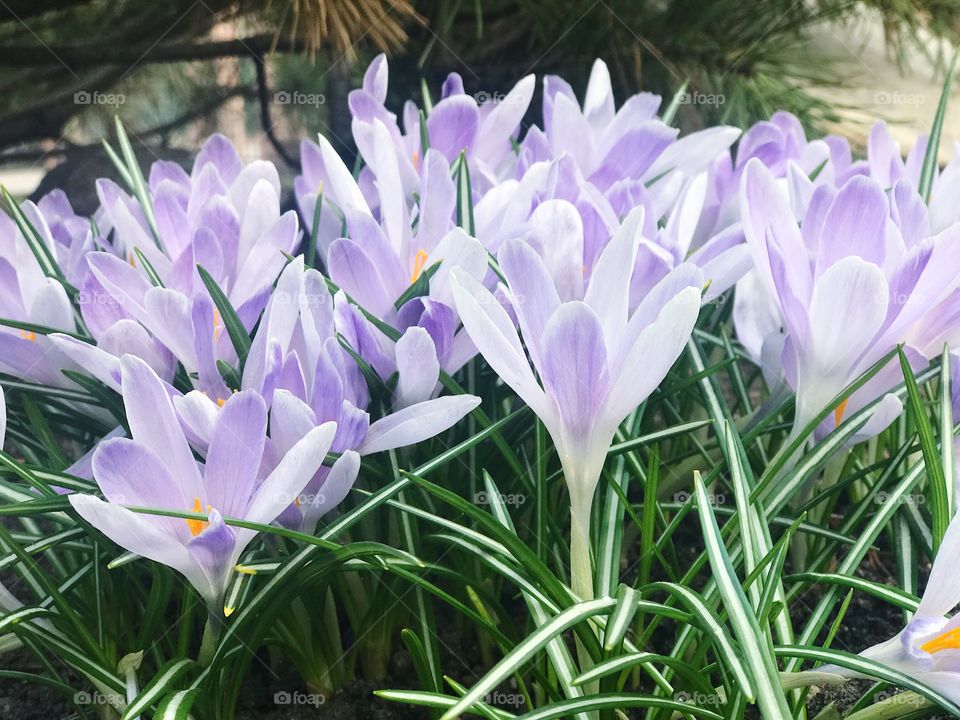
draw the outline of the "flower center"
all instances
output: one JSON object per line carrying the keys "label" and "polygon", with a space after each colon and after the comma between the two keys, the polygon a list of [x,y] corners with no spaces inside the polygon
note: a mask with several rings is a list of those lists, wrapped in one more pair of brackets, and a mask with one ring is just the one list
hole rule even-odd
{"label": "flower center", "polygon": [[945,650],[960,650],[960,628],[954,628],[930,640],[920,647],[921,650],[929,654],[933,654]]}
{"label": "flower center", "polygon": [[[185,519],[192,536],[195,537],[202,533],[209,524],[207,521],[196,519]],[[202,512],[202,505],[199,497],[195,497],[192,512],[198,513]],[[208,514],[212,510],[212,506],[206,505]]]}
{"label": "flower center", "polygon": [[420,248],[415,255],[414,260],[413,271],[411,277],[411,283],[416,282],[421,274],[426,264],[428,257],[428,253],[424,250]]}

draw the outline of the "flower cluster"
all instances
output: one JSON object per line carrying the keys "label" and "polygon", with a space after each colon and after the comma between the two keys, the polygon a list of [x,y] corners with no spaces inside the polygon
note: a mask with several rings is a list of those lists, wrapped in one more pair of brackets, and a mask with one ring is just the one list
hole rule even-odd
{"label": "flower cluster", "polygon": [[[622,423],[656,391],[691,339],[702,307],[733,291],[736,338],[744,356],[760,367],[773,397],[796,396],[793,438],[864,372],[899,346],[917,370],[960,340],[960,211],[953,198],[960,182],[960,163],[951,163],[923,187],[924,139],[904,161],[882,123],[873,128],[866,160],[857,160],[841,137],[808,140],[796,118],[782,112],[746,131],[720,126],[683,136],[659,115],[661,98],[643,93],[616,105],[606,65],[596,61],[582,103],[566,81],[543,78],[542,126],[525,124],[536,83],[531,75],[493,102],[469,95],[455,72],[445,80],[439,100],[421,109],[409,101],[398,115],[387,108],[388,65],[381,55],[349,98],[359,171],[353,173],[326,137],[301,144],[302,173],[293,184],[298,210],[281,211],[281,176],[268,161],[244,162],[227,139],[216,134],[204,144],[190,171],[168,162],[154,163],[146,179],[126,167],[127,189],[107,179],[96,183],[100,206],[93,218],[78,217],[61,191],[0,217],[0,372],[16,381],[71,390],[101,384],[122,397],[123,423],[69,469],[72,475],[94,479],[101,495],[73,492],[69,502],[81,518],[132,553],[171,566],[187,578],[212,609],[221,602],[240,556],[261,527],[274,523],[308,533],[348,496],[366,456],[422,443],[447,431],[488,399],[463,393],[453,378],[471,363],[490,369],[540,419],[557,452],[570,503],[570,585],[581,601],[594,597],[592,503],[611,444]],[[946,651],[959,648],[953,621],[942,620],[958,596],[953,588],[929,599],[899,639],[869,654],[949,690],[956,682]],[[893,362],[841,402],[814,434],[823,439],[854,412],[873,407],[853,441],[875,437],[901,414],[899,366]],[[116,422],[104,408],[87,408],[98,423]],[[930,585],[947,583],[940,559]],[[956,522],[943,547],[956,546]]]}

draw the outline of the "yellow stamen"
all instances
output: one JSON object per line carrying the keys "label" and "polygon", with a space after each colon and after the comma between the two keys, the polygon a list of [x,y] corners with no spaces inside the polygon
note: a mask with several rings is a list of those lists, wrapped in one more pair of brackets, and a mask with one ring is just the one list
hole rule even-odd
{"label": "yellow stamen", "polygon": [[415,150],[412,155],[412,163],[415,169],[419,169],[419,151]]}
{"label": "yellow stamen", "polygon": [[257,570],[251,567],[243,565],[236,565],[234,569],[237,573],[247,575],[257,575]]}
{"label": "yellow stamen", "polygon": [[135,253],[131,251],[131,252],[128,253],[128,263],[129,263],[131,267],[136,267],[136,258]]}
{"label": "yellow stamen", "polygon": [[[186,519],[185,521],[189,528],[191,535],[195,537],[204,531],[204,529],[210,524],[206,521],[194,519]],[[199,497],[195,497],[194,504],[192,512],[198,513],[202,511],[202,505]],[[208,511],[212,508],[208,505],[207,507]]]}
{"label": "yellow stamen", "polygon": [[236,608],[228,606],[224,606],[224,616],[226,617],[230,617],[235,611]]}
{"label": "yellow stamen", "polygon": [[213,333],[215,342],[219,341],[220,334],[222,333],[222,326],[220,320],[220,315],[218,309],[215,307],[213,311],[214,315],[213,324]]}
{"label": "yellow stamen", "polygon": [[960,628],[955,628],[934,638],[921,646],[921,650],[927,653],[932,654],[944,650],[960,650]]}
{"label": "yellow stamen", "polygon": [[428,258],[428,254],[425,250],[421,249],[417,251],[417,252],[414,258],[414,262],[413,271],[411,277],[411,283],[416,282],[417,281],[425,266]]}
{"label": "yellow stamen", "polygon": [[[217,398],[216,402],[218,406],[219,407],[223,407],[227,399],[223,398]],[[232,394],[236,394],[237,390],[234,389],[232,393]]]}
{"label": "yellow stamen", "polygon": [[21,329],[20,332],[21,337],[31,342],[37,342],[37,337],[35,332]]}
{"label": "yellow stamen", "polygon": [[849,398],[845,398],[834,410],[835,423],[836,427],[840,425],[842,421],[848,404]]}

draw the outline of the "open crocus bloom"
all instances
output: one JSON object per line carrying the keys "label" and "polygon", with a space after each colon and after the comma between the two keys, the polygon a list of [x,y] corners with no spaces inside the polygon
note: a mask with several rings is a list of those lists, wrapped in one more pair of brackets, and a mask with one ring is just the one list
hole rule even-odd
{"label": "open crocus bloom", "polygon": [[[908,675],[956,702],[960,702],[960,615],[946,617],[960,602],[960,577],[955,566],[960,547],[960,516],[955,516],[943,540],[932,568],[924,594],[914,617],[896,637],[863,651],[862,655]],[[849,671],[830,666],[822,669],[846,676],[856,676]]]}
{"label": "open crocus bloom", "polygon": [[[329,450],[341,454],[332,467],[319,467],[305,486],[304,497],[284,513],[282,522],[311,531],[320,517],[341,502],[356,480],[361,456],[415,444],[444,432],[478,406],[480,399],[471,395],[446,396],[415,402],[371,422],[367,407],[371,398],[359,368],[337,339],[337,331],[357,352],[371,356],[375,330],[341,294],[332,298],[319,271],[305,267],[301,257],[291,262],[280,277],[257,329],[244,370],[241,388],[261,394],[271,409],[271,440],[273,450],[280,456],[315,427],[336,422],[337,431]],[[214,398],[197,390],[173,399],[174,405],[192,444],[202,451],[210,445],[218,417],[223,413]],[[428,381],[436,383],[436,374]]]}
{"label": "open crocus bloom", "polygon": [[[958,286],[954,270],[960,260],[960,229],[953,228],[933,237],[917,236],[915,222],[896,219],[906,207],[916,208],[920,198],[907,185],[898,185],[890,198],[874,180],[856,175],[838,190],[821,185],[812,193],[800,227],[783,191],[759,160],[753,159],[746,165],[741,192],[744,230],[763,285],[774,301],[785,332],[782,352],[769,359],[782,367],[785,380],[798,396],[794,432],[805,426],[837,395],[898,344],[909,338],[912,329]],[[853,413],[877,398],[902,379],[898,364],[890,363],[877,376],[838,407],[834,417],[825,421],[818,433],[830,432],[848,413]],[[860,440],[880,432],[902,411],[901,402],[891,394],[884,397],[858,436]],[[926,360],[909,346],[906,354],[920,367]]]}
{"label": "open crocus bloom", "polygon": [[[167,388],[145,362],[130,355],[121,358],[123,399],[133,439],[118,438],[102,442],[93,458],[93,475],[107,501],[88,495],[71,495],[69,500],[80,516],[127,550],[171,567],[183,574],[213,609],[222,598],[235,563],[257,531],[227,526],[223,517],[238,518],[264,524],[272,523],[300,492],[320,467],[333,439],[337,425],[331,422],[310,429],[273,462],[265,455],[267,409],[262,397],[251,391],[238,392],[225,402],[214,422],[204,464],[197,463],[179,423]],[[206,520],[156,516],[131,512],[125,505],[207,514]]]}
{"label": "open crocus bloom", "polygon": [[[677,267],[654,288],[632,313],[628,312],[629,288],[643,212],[632,213],[599,258],[583,299],[564,301],[543,258],[522,239],[507,240],[498,253],[498,261],[509,286],[505,291],[519,320],[520,336],[495,295],[466,273],[454,273],[454,295],[463,324],[485,360],[543,421],[557,448],[570,495],[572,524],[571,561],[574,590],[583,598],[592,597],[589,530],[592,500],[608,449],[619,424],[655,389],[678,357],[688,339],[699,312],[702,276],[698,268],[685,264]],[[521,334],[542,384],[537,382],[521,344]]]}

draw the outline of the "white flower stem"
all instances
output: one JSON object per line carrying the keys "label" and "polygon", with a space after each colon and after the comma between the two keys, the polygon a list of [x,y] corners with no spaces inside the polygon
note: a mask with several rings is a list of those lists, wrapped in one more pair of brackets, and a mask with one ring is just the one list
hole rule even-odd
{"label": "white flower stem", "polygon": [[[592,494],[571,491],[571,518],[570,561],[571,587],[582,602],[594,599],[594,580],[591,559],[591,550],[590,529]],[[577,653],[581,672],[586,672],[594,666],[593,659],[578,637],[576,643]],[[598,692],[599,686],[596,681],[584,688],[587,693]]]}
{"label": "white flower stem", "polygon": [[591,559],[590,520],[590,506],[588,502],[584,508],[582,503],[572,497],[571,512],[571,538],[570,542],[571,584],[574,593],[583,601],[588,601],[594,599],[594,586]]}

